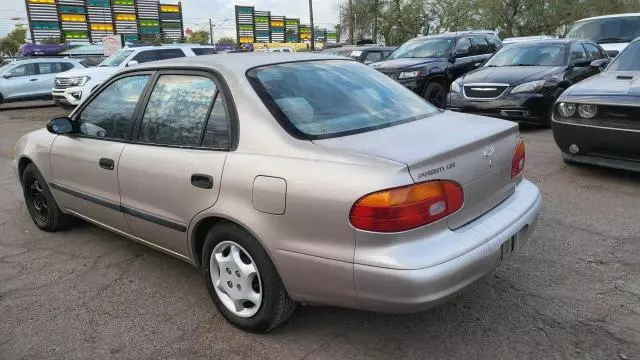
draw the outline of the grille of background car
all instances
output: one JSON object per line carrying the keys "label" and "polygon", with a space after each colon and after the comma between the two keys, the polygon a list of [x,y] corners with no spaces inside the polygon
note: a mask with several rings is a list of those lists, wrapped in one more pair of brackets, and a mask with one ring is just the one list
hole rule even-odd
{"label": "grille of background car", "polygon": [[54,82],[54,85],[55,89],[65,89],[69,87],[69,79],[67,78],[56,78]]}
{"label": "grille of background car", "polygon": [[501,85],[481,84],[483,85],[468,85],[464,86],[465,96],[471,98],[484,98],[486,99],[495,98],[501,95],[507,88],[507,86]]}
{"label": "grille of background car", "polygon": [[636,123],[640,122],[640,107],[622,106],[598,106],[600,107],[599,111],[601,115],[598,117],[604,118],[627,121]]}

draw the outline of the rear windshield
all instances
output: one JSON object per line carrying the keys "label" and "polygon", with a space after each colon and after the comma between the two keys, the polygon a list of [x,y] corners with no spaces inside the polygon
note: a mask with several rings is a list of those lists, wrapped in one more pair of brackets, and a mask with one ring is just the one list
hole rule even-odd
{"label": "rear windshield", "polygon": [[605,71],[640,71],[640,61],[637,60],[640,59],[640,41],[635,41],[627,46],[614,60],[612,64]]}
{"label": "rear windshield", "polygon": [[357,62],[338,60],[299,62],[265,66],[251,70],[248,75],[254,88],[272,113],[285,128],[295,136],[302,138],[317,139],[341,136],[373,130],[423,118],[440,111],[425,100],[381,73]]}

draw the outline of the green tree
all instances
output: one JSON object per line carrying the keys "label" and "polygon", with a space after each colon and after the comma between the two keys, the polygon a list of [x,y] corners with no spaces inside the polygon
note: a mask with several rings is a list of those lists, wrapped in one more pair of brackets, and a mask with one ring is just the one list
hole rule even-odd
{"label": "green tree", "polygon": [[222,36],[224,37],[220,37],[217,41],[218,44],[235,44],[236,42],[234,38],[232,37],[226,36]]}
{"label": "green tree", "polygon": [[191,43],[200,44],[205,44],[209,43],[209,32],[207,31],[202,30],[200,31],[196,31],[192,32],[190,36],[188,37],[187,42]]}
{"label": "green tree", "polygon": [[18,25],[4,37],[0,38],[0,54],[7,56],[14,56],[19,50],[20,46],[26,42],[26,33],[27,29],[22,25]]}

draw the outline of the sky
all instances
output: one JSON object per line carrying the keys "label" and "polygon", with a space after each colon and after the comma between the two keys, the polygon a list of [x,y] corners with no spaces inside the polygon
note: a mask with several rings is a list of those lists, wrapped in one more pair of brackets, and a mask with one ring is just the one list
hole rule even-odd
{"label": "sky", "polygon": [[[235,20],[234,5],[253,6],[260,11],[271,11],[272,15],[278,15],[301,19],[301,23],[309,24],[308,0],[261,0],[245,1],[223,0],[182,0],[184,22],[185,28],[190,28],[194,30],[208,30],[208,19],[211,18],[214,25],[219,25],[214,32],[214,39],[224,36],[235,36]],[[0,36],[6,35],[16,23],[26,23],[25,0],[0,0]],[[332,29],[337,22],[341,0],[313,0],[315,25],[322,28]],[[177,0],[162,0],[161,3],[177,3]],[[21,17],[25,20],[11,20],[12,17]]]}

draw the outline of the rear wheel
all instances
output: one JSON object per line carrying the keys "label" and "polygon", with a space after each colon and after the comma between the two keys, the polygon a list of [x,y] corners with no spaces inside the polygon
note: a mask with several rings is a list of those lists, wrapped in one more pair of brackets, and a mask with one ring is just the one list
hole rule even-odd
{"label": "rear wheel", "polygon": [[223,223],[212,228],[207,235],[204,244],[202,259],[202,271],[204,280],[210,295],[218,310],[229,322],[243,330],[261,332],[270,330],[286,321],[291,315],[295,309],[295,303],[288,295],[275,267],[258,241],[245,230],[236,224],[228,223]]}
{"label": "rear wheel", "polygon": [[439,83],[435,82],[431,82],[427,84],[424,92],[423,97],[432,104],[437,107],[443,109],[446,104],[446,91],[443,85]]}
{"label": "rear wheel", "polygon": [[25,169],[22,177],[23,193],[28,211],[34,223],[42,230],[52,232],[63,229],[67,225],[69,217],[61,212],[46,182],[34,164],[29,164]]}

